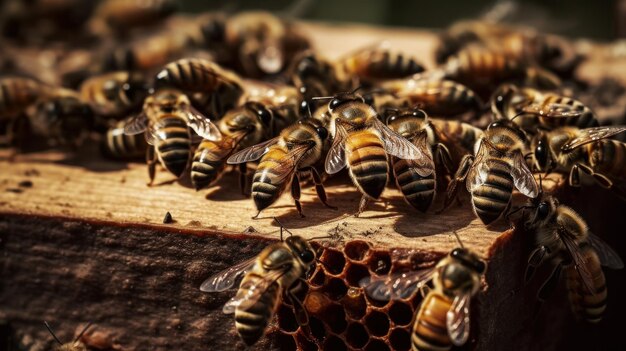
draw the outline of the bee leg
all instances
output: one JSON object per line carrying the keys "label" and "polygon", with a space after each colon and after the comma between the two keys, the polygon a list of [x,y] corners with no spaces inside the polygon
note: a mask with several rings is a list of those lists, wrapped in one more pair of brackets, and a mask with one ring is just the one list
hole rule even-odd
{"label": "bee leg", "polygon": [[525,271],[524,278],[524,283],[527,284],[531,279],[536,271],[537,267],[541,265],[548,252],[548,248],[542,245],[533,250],[531,254],[529,255],[528,264]]}
{"label": "bee leg", "polygon": [[[302,327],[308,325],[309,321],[309,317],[307,312],[299,298],[295,294],[295,289],[285,290],[285,296],[292,306],[295,314],[297,323]],[[306,281],[299,281],[298,287],[302,283],[306,284]]]}
{"label": "bee leg", "polygon": [[301,218],[305,217],[302,211],[302,207],[300,202],[301,192],[298,173],[296,173],[292,181],[291,188],[291,194],[294,199],[296,207]]}
{"label": "bee leg", "polygon": [[539,289],[537,297],[539,301],[544,302],[552,293],[558,285],[562,269],[562,262],[559,262],[546,280]]}
{"label": "bee leg", "polygon": [[323,185],[321,177],[317,171],[314,167],[310,167],[309,169],[313,179],[315,186],[316,192],[318,196],[321,201],[325,206],[334,210],[338,210],[338,207],[330,205],[327,201],[327,197],[324,186]]}
{"label": "bee leg", "polygon": [[593,177],[596,182],[601,186],[607,189],[612,188],[613,182],[607,177],[599,173],[595,173],[591,167],[578,163],[573,166],[571,171],[569,181],[570,179],[570,185],[578,187],[580,186],[580,181],[579,176],[581,171]]}
{"label": "bee leg", "polygon": [[251,217],[253,219],[257,219],[259,216],[261,212],[261,210],[259,210],[255,216]]}
{"label": "bee leg", "polygon": [[452,181],[448,185],[446,192],[446,197],[444,203],[443,208],[436,212],[436,214],[440,214],[448,208],[449,208],[452,203],[453,199],[460,201],[457,196],[458,189],[457,184],[465,181],[474,161],[474,155],[465,155],[459,164],[457,171]]}
{"label": "bee leg", "polygon": [[248,190],[247,167],[247,163],[242,163],[240,164],[239,165],[239,184],[242,195],[247,196],[245,197],[250,197],[250,191]]}
{"label": "bee leg", "polygon": [[443,166],[446,173],[447,174],[452,174],[453,165],[452,163],[452,159],[450,153],[448,149],[444,144],[440,143],[439,142],[436,146],[435,152],[438,162]]}
{"label": "bee leg", "polygon": [[154,146],[149,146],[147,149],[146,157],[146,161],[148,165],[148,170],[150,181],[147,186],[152,186],[155,176],[156,170],[156,165],[158,160],[154,149]]}
{"label": "bee leg", "polygon": [[355,217],[359,217],[360,215],[366,208],[369,203],[369,197],[366,195],[362,195],[361,202],[360,200],[359,208],[356,214],[355,213]]}

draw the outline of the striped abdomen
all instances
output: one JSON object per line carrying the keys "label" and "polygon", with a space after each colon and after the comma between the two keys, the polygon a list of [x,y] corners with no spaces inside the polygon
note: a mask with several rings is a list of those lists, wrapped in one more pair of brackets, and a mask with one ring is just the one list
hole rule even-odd
{"label": "striped abdomen", "polygon": [[158,139],[155,144],[157,154],[163,166],[175,176],[180,177],[186,168],[191,158],[191,140],[188,126],[185,119],[173,114],[170,114],[159,117],[157,128]]}
{"label": "striped abdomen", "polygon": [[208,186],[217,180],[221,176],[226,165],[226,159],[234,151],[234,142],[230,137],[225,137],[219,141],[203,140],[198,147],[194,155],[191,170],[191,179],[194,186],[197,190]]}
{"label": "striped abdomen", "polygon": [[[548,94],[540,105],[547,110],[550,110],[550,106],[555,104],[560,105],[579,113],[581,114],[577,116],[571,116],[559,118],[549,117],[539,117],[540,123],[545,126],[551,129],[566,126],[574,126],[582,129],[586,128],[597,127],[599,124],[592,111],[578,100],[554,94]],[[558,114],[558,108],[556,108],[557,112]]]}
{"label": "striped abdomen", "polygon": [[427,177],[423,177],[417,173],[413,166],[412,168],[406,160],[400,159],[393,157],[393,171],[397,186],[403,194],[406,201],[413,207],[422,212],[426,212],[430,206],[434,198],[436,187],[436,182],[434,173]]}
{"label": "striped abdomen", "polygon": [[252,189],[252,197],[255,203],[257,210],[261,211],[271,205],[278,199],[289,183],[290,178],[288,177],[277,183],[278,177],[283,176],[277,173],[276,169],[287,153],[286,149],[279,145],[273,145],[270,149],[262,158],[253,177]]}
{"label": "striped abdomen", "polygon": [[430,119],[436,129],[439,133],[437,134],[441,142],[446,145],[449,145],[458,143],[465,151],[472,152],[477,140],[483,136],[483,132],[482,130],[467,123],[450,120],[446,120]]}
{"label": "striped abdomen", "polygon": [[572,308],[575,314],[579,317],[591,323],[596,323],[601,320],[606,308],[607,292],[605,277],[598,257],[592,246],[586,245],[580,248],[590,274],[593,278],[593,282],[592,291],[589,291],[587,287],[582,283],[580,274],[572,264],[566,268],[566,278],[568,293]]}
{"label": "striped abdomen", "polygon": [[500,217],[507,209],[510,203],[514,185],[509,164],[505,161],[497,158],[490,158],[484,161],[489,170],[485,184],[478,186],[472,193],[472,201],[475,213],[485,225],[491,223]]}
{"label": "striped abdomen", "polygon": [[452,302],[447,298],[434,292],[430,292],[423,301],[413,326],[413,330],[411,338],[412,348],[413,351],[442,351],[449,350],[452,344],[448,334],[446,323],[446,315],[450,308]]}
{"label": "striped abdomen", "polygon": [[[267,288],[260,298],[251,306],[244,310],[238,307],[235,311],[235,325],[238,333],[246,344],[250,346],[257,342],[263,335],[268,324],[271,319],[278,300],[279,292],[279,285],[275,282]],[[254,281],[263,279],[263,276],[255,272],[251,272],[245,276],[241,283],[241,286],[237,293],[238,297],[249,293],[245,286],[250,284]]]}
{"label": "striped abdomen", "polygon": [[382,193],[386,185],[388,177],[388,167],[387,156],[382,143],[378,135],[374,132],[370,130],[363,130],[350,133],[346,140],[346,156],[350,175],[358,189],[363,193],[374,199],[378,199]]}
{"label": "striped abdomen", "polygon": [[241,89],[239,84],[231,74],[224,71],[215,63],[202,59],[193,59],[181,59],[168,64],[156,75],[155,86],[160,87],[174,87],[189,92],[213,93],[224,86],[230,86],[237,90]]}
{"label": "striped abdomen", "polygon": [[502,52],[473,47],[469,47],[460,51],[453,57],[448,60],[446,64],[447,70],[447,76],[454,79],[468,84],[476,82],[482,85],[500,82],[506,79],[514,79],[524,77],[526,68],[518,58],[509,57]]}
{"label": "striped abdomen", "polygon": [[[357,67],[356,75],[361,75],[367,77],[385,79],[403,78],[424,71],[424,67],[416,61],[414,57],[406,57],[400,52],[395,52],[387,50],[374,50],[363,57],[362,68]],[[358,56],[355,60],[359,60]]]}
{"label": "striped abdomen", "polygon": [[626,143],[616,140],[605,139],[595,143],[588,144],[589,163],[595,172],[600,173],[614,179],[626,180]]}
{"label": "striped abdomen", "polygon": [[436,81],[426,81],[419,83],[407,93],[407,97],[412,104],[422,104],[425,111],[432,115],[445,117],[457,115],[472,111],[479,111],[482,107],[482,103],[479,97],[469,88],[459,83],[448,80],[438,80]]}
{"label": "striped abdomen", "polygon": [[101,145],[101,148],[104,155],[111,158],[124,160],[135,159],[145,156],[147,145],[143,134],[130,135],[124,134],[123,129],[128,120],[123,120],[116,123],[116,125],[107,131]]}
{"label": "striped abdomen", "polygon": [[36,81],[26,78],[6,78],[0,80],[0,118],[8,117],[20,113],[38,99],[42,93],[40,85]]}

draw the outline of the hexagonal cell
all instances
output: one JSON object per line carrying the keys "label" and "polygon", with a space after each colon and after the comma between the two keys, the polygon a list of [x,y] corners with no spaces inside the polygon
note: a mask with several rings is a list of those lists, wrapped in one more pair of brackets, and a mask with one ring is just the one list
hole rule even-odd
{"label": "hexagonal cell", "polygon": [[293,336],[289,334],[278,333],[276,340],[278,344],[279,345],[280,345],[279,349],[287,351],[287,350],[291,351],[297,349],[296,341],[295,341]]}
{"label": "hexagonal cell", "polygon": [[348,344],[350,346],[357,349],[361,349],[369,341],[369,337],[367,331],[363,325],[359,323],[353,323],[348,326],[346,333],[346,341]]}
{"label": "hexagonal cell", "polygon": [[370,271],[378,275],[383,275],[388,274],[391,268],[392,263],[391,262],[391,258],[388,252],[377,251],[372,252],[368,261],[368,266]]}
{"label": "hexagonal cell", "polygon": [[325,281],[325,275],[324,270],[320,267],[319,266],[309,280],[309,283],[314,286],[318,287],[323,285]]}
{"label": "hexagonal cell", "polygon": [[331,274],[340,274],[343,270],[345,263],[345,259],[343,254],[339,251],[332,249],[326,248],[320,258],[322,265],[327,272]]}
{"label": "hexagonal cell", "polygon": [[345,344],[339,337],[333,335],[328,337],[325,341],[323,345],[323,349],[325,350],[342,351],[347,351],[347,348]]}
{"label": "hexagonal cell", "polygon": [[349,286],[355,287],[359,287],[359,283],[365,278],[370,276],[369,271],[365,265],[355,264],[349,263],[346,268],[345,273],[345,279]]}
{"label": "hexagonal cell", "polygon": [[370,334],[376,336],[383,336],[387,335],[390,326],[388,317],[382,312],[378,311],[372,311],[366,315],[365,320],[365,324]]}
{"label": "hexagonal cell", "polygon": [[371,339],[370,341],[364,349],[366,351],[387,351],[391,350],[389,348],[384,341],[377,339]]}
{"label": "hexagonal cell", "polygon": [[362,261],[368,253],[370,246],[367,242],[359,240],[355,240],[349,242],[345,245],[344,252],[349,259],[355,261]]}
{"label": "hexagonal cell", "polygon": [[313,336],[315,338],[319,341],[323,340],[326,335],[326,331],[323,322],[319,319],[313,316],[309,316],[309,326],[311,333]]}
{"label": "hexagonal cell", "polygon": [[390,301],[382,300],[378,300],[373,298],[366,293],[364,293],[367,303],[372,306],[381,308],[385,306],[390,303]]}
{"label": "hexagonal cell", "polygon": [[307,351],[317,351],[318,349],[317,345],[307,336],[303,333],[297,333],[295,336],[296,341],[298,348],[298,350]]}
{"label": "hexagonal cell", "polygon": [[346,295],[348,288],[345,284],[343,280],[338,278],[331,278],[321,289],[328,297],[334,300],[338,300],[342,298]]}
{"label": "hexagonal cell", "polygon": [[391,331],[389,338],[389,343],[394,350],[399,351],[408,351],[411,347],[411,336],[410,331],[402,328],[396,328]]}
{"label": "hexagonal cell", "polygon": [[391,320],[395,325],[404,326],[409,325],[413,318],[414,312],[413,308],[410,304],[399,301],[394,301],[389,308],[388,313]]}
{"label": "hexagonal cell", "polygon": [[287,306],[283,304],[280,304],[276,313],[277,315],[278,323],[281,330],[285,332],[295,332],[299,326],[297,322],[296,318],[291,307]]}
{"label": "hexagonal cell", "polygon": [[[346,312],[349,317],[358,320],[362,318],[365,314],[367,309],[367,304],[365,298],[361,290],[352,288],[352,290],[349,290],[346,296],[341,302],[344,307]],[[354,293],[350,293],[350,291],[354,291]]]}
{"label": "hexagonal cell", "polygon": [[337,304],[333,304],[326,308],[322,315],[318,316],[328,327],[332,332],[338,334],[342,332],[346,329],[347,325],[346,317],[345,312],[342,306]]}

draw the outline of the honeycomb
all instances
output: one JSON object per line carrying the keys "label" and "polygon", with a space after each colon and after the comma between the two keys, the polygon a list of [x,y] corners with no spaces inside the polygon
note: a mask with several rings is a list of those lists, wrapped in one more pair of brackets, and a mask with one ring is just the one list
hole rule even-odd
{"label": "honeycomb", "polygon": [[364,278],[372,276],[381,276],[398,271],[417,269],[434,265],[442,256],[431,252],[400,249],[377,249],[365,241],[357,240],[348,242],[340,248],[325,247],[314,243],[320,262],[308,279],[308,290],[298,293],[309,314],[310,321],[308,326],[300,327],[296,321],[292,307],[284,300],[277,309],[277,323],[267,332],[273,343],[281,350],[330,350],[334,351],[349,350],[381,351],[392,350],[402,351],[411,349],[410,339],[413,317],[423,298],[417,291],[405,300],[387,301],[378,301],[367,296],[359,286],[359,282]]}

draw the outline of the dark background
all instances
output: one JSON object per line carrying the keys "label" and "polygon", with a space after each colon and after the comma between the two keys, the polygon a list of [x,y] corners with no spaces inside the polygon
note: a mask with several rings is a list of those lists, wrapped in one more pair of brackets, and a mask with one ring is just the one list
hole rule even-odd
{"label": "dark background", "polygon": [[[308,20],[334,22],[354,22],[368,24],[403,27],[442,28],[460,19],[471,18],[478,18],[495,4],[504,1],[484,0],[441,0],[437,1],[379,0],[247,0],[230,1],[180,0],[183,11],[194,12],[209,10],[237,11],[241,10],[260,9],[277,12]],[[527,24],[542,30],[578,37],[586,37],[598,40],[608,40],[626,36],[626,1],[620,0],[528,0],[514,2],[518,9],[508,21]]]}

